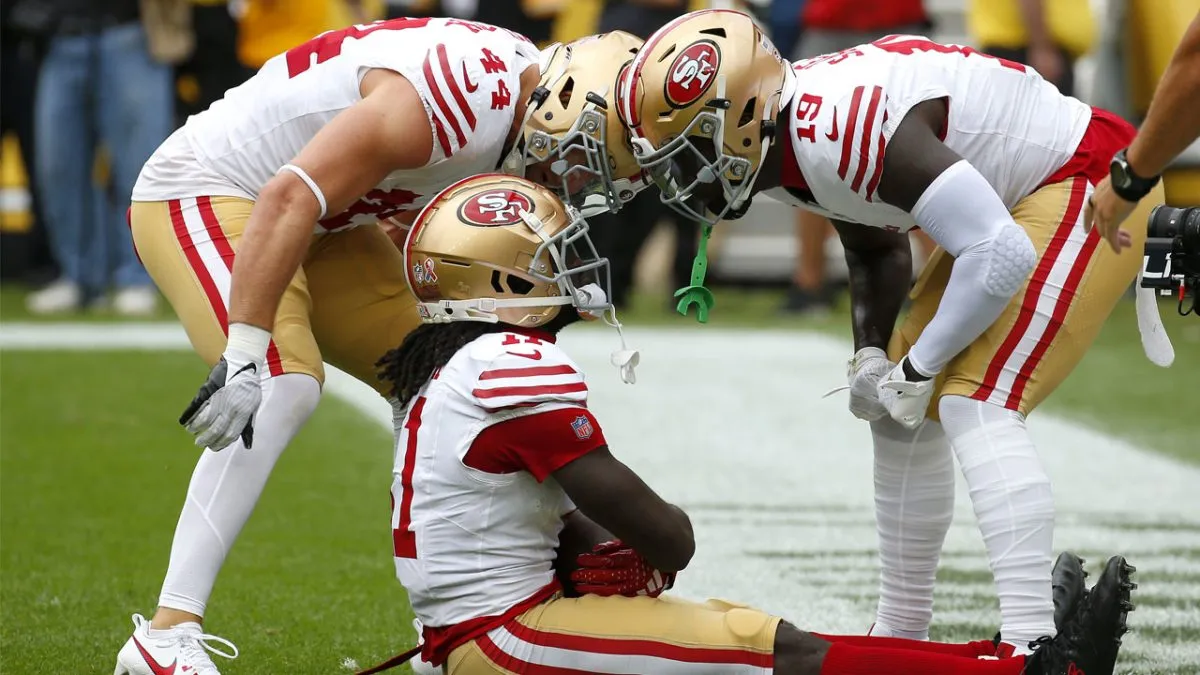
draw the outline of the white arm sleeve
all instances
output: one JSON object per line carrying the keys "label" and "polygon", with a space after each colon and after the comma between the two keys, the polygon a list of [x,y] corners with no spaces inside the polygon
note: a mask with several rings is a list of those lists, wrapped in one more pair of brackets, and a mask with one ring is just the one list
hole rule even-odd
{"label": "white arm sleeve", "polygon": [[980,336],[1000,315],[1036,265],[1037,252],[1024,230],[1016,224],[998,195],[985,178],[963,159],[951,166],[933,181],[915,205],[912,214],[921,228],[955,258],[951,275],[936,313],[909,352],[909,363],[920,373],[931,376],[940,372],[948,362]]}

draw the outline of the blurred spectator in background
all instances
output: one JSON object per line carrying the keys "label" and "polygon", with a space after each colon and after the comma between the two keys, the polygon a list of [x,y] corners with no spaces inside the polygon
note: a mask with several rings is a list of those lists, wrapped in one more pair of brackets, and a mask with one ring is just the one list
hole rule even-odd
{"label": "blurred spectator in background", "polygon": [[[799,22],[803,27],[794,59],[799,60],[839,51],[876,40],[888,34],[927,34],[932,29],[921,0],[803,0]],[[788,314],[807,314],[828,311],[834,304],[836,289],[827,279],[825,243],[835,233],[831,224],[824,216],[801,210],[797,214],[797,236],[799,249],[792,284],[782,309]],[[795,5],[797,0],[781,0]]]}
{"label": "blurred spectator in background", "polygon": [[[26,299],[29,310],[36,313],[67,312],[100,301],[111,283],[116,288],[112,308],[125,316],[154,313],[158,295],[133,249],[125,218],[132,188],[142,165],[172,130],[172,70],[168,62],[184,59],[191,51],[190,6],[180,0],[33,0],[45,14],[48,41],[35,103],[35,141],[37,185],[51,245],[63,276]],[[97,196],[91,176],[99,143],[108,148],[110,188],[98,196],[106,202],[90,209]]]}
{"label": "blurred spectator in background", "polygon": [[995,56],[1030,65],[1045,79],[1053,83],[1066,95],[1075,95],[1074,63],[1090,50],[1094,41],[1096,28],[1088,0],[969,0],[968,27],[973,39],[982,51]]}
{"label": "blurred spectator in background", "polygon": [[[647,189],[623,206],[619,214],[606,214],[589,219],[594,243],[599,253],[610,260],[612,300],[615,306],[622,307],[628,304],[633,286],[634,267],[639,253],[657,224],[665,218],[672,224],[675,232],[675,250],[671,273],[672,290],[689,286],[692,260],[696,253],[699,229],[696,224],[662,205],[657,189]],[[621,30],[645,39],[656,30],[673,19],[698,7],[692,7],[688,0],[606,0],[597,32]]]}
{"label": "blurred spectator in background", "polygon": [[36,187],[36,162],[34,134],[34,100],[40,63],[50,28],[47,24],[47,16],[39,3],[0,0],[0,110],[0,136],[11,132],[16,136],[26,174],[26,183],[30,200],[29,208],[32,224],[28,235],[19,238],[20,244],[13,246],[14,238],[7,238],[1,250],[0,271],[29,278],[46,277],[39,280],[42,284],[58,275],[45,233],[44,220],[41,215]]}
{"label": "blurred spectator in background", "polygon": [[[1089,198],[1085,212],[1085,226],[1097,228],[1117,253],[1130,245],[1131,239],[1129,232],[1120,228],[1141,199],[1147,195],[1170,164],[1175,159],[1200,137],[1200,12],[1192,20],[1155,90],[1148,113],[1131,145],[1113,161],[1115,165],[1124,169],[1103,179]],[[1144,223],[1134,223],[1131,227],[1144,227]],[[1113,176],[1123,179],[1114,185]]]}
{"label": "blurred spectator in background", "polygon": [[360,5],[356,2],[348,4],[340,0],[235,0],[231,4],[232,11],[239,21],[238,56],[243,64],[256,70],[272,57],[306,41],[323,32],[361,22]]}
{"label": "blurred spectator in background", "polygon": [[225,91],[243,83],[255,71],[238,60],[239,27],[227,0],[193,0],[193,25],[196,42],[204,47],[196,51],[176,69],[178,101],[175,126],[181,126],[188,116],[201,112],[223,96]]}

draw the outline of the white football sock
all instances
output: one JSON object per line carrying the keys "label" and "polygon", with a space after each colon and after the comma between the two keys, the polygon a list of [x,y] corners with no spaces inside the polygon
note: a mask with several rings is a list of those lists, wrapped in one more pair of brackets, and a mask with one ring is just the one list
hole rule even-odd
{"label": "white football sock", "polygon": [[954,467],[950,448],[940,425],[929,420],[915,430],[908,431],[890,418],[871,423],[874,451],[875,504],[881,566],[880,593],[876,621],[870,635],[927,640],[933,609],[933,588],[941,549],[953,516],[954,490]]}
{"label": "white football sock", "polygon": [[254,421],[253,447],[247,450],[240,439],[220,452],[204,451],[193,473],[173,541],[169,564],[158,605],[203,616],[208,598],[227,553],[253,510],[277,459],[315,409],[320,399],[320,384],[308,374],[285,374],[267,379],[263,386],[263,398]]}
{"label": "white football sock", "polygon": [[1001,634],[1004,641],[1014,645],[1017,654],[1029,652],[1027,643],[1042,636],[1055,634],[1051,578],[1055,511],[1050,481],[1041,464],[1021,414],[998,406],[960,396],[946,396],[940,399],[939,410],[943,426],[961,466],[988,554],[998,593],[1002,619]]}

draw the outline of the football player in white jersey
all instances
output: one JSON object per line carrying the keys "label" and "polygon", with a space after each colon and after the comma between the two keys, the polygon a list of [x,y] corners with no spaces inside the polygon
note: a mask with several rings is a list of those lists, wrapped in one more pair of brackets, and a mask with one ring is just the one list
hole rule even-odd
{"label": "football player in white jersey", "polygon": [[609,451],[602,426],[588,407],[588,387],[579,366],[555,343],[558,330],[582,317],[612,310],[606,299],[607,261],[595,255],[584,218],[545,189],[523,179],[494,175],[473,177],[451,187],[424,209],[407,236],[404,266],[426,322],[380,361],[381,377],[391,385],[397,423],[391,524],[396,573],[424,627],[421,654],[432,664],[459,675],[530,673],[645,673],[851,675],[886,672],[892,675],[1062,675],[1111,671],[1123,630],[1130,585],[1124,559],[1115,556],[1063,631],[1028,657],[994,659],[994,643],[944,644],[876,637],[843,637],[805,633],[777,617],[720,599],[701,603],[659,596],[693,557],[696,542],[687,513],[664,500]]}
{"label": "football player in white jersey", "polygon": [[[218,672],[204,649],[221,640],[201,631],[207,601],[224,559],[254,507],[277,458],[317,406],[326,361],[379,388],[373,364],[420,323],[397,249],[404,227],[439,190],[464,177],[497,169],[514,148],[531,102],[570,100],[564,58],[543,72],[542,54],[523,37],[489,25],[452,19],[395,19],[325,33],[270,60],[258,73],[170,136],[146,164],[135,187],[130,217],[134,243],[148,271],[179,316],[198,354],[215,367],[181,421],[205,450],[196,467],[179,520],[157,612],[150,621],[134,615],[135,632],[118,654],[117,674],[152,675],[173,667],[206,675]],[[592,54],[594,78],[605,72],[610,98],[618,70],[639,43],[619,38],[593,41],[610,47]],[[564,176],[548,162],[520,166],[555,182]],[[589,181],[569,175],[570,189],[581,193]],[[638,171],[630,153],[624,163]]]}
{"label": "football player in white jersey", "polygon": [[[925,639],[932,616],[933,585],[939,554],[952,517],[954,455],[963,469],[1000,595],[1004,649],[1026,654],[1031,641],[1054,632],[1051,578],[1054,508],[1050,485],[1026,428],[1024,417],[1058,385],[1078,362],[1138,270],[1139,258],[1116,256],[1080,223],[1083,206],[1117,151],[1127,145],[1134,129],[1118,117],[1065,96],[1025,66],[915,36],[896,36],[790,65],[746,15],[714,10],[685,15],[649,37],[618,89],[618,110],[631,130],[639,161],[661,187],[664,201],[707,225],[742,215],[757,191],[832,218],[841,236],[850,272],[855,353],[849,367],[850,411],[872,424],[882,579],[875,634]],[[902,327],[894,328],[912,272],[906,231],[919,226],[940,245],[912,291],[913,307]],[[712,294],[695,286],[682,302],[700,304],[702,321]],[[1170,362],[1169,343],[1146,350],[1156,362]],[[1162,202],[1161,188],[1142,210]]]}

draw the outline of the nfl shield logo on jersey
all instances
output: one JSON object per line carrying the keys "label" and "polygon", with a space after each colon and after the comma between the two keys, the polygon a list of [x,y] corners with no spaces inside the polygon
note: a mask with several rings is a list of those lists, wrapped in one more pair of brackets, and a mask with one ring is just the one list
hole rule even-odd
{"label": "nfl shield logo on jersey", "polygon": [[580,415],[570,424],[577,438],[581,440],[589,439],[593,434],[593,427],[588,416]]}

